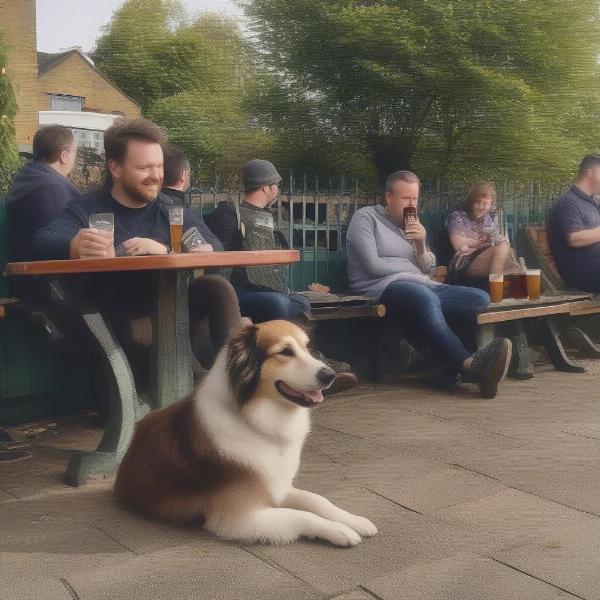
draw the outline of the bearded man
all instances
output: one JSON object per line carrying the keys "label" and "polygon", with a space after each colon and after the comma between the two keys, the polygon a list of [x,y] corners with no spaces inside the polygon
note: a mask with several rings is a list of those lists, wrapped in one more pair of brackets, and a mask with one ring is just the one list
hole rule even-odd
{"label": "bearded man", "polygon": [[[63,259],[87,259],[122,256],[167,254],[170,250],[169,207],[157,198],[163,183],[163,159],[164,133],[157,125],[147,119],[121,120],[105,131],[104,141],[107,179],[102,189],[68,205],[55,219],[36,233],[32,241],[31,254],[38,260]],[[131,322],[148,317],[153,309],[153,272],[111,272],[88,275],[83,281],[83,296],[97,306],[113,327],[117,336],[126,349],[131,341]],[[198,339],[192,346],[197,359],[205,367],[209,367],[220,347],[225,343],[232,328],[240,322],[239,304],[232,286],[222,277],[211,275],[193,280],[189,288],[190,324],[194,332],[199,322],[208,318],[209,327],[205,329],[212,340]],[[210,252],[224,249],[219,240],[189,208],[183,208],[183,239],[193,240],[181,245],[186,252]],[[114,220],[114,233],[89,227],[90,216],[100,213],[112,213]]]}

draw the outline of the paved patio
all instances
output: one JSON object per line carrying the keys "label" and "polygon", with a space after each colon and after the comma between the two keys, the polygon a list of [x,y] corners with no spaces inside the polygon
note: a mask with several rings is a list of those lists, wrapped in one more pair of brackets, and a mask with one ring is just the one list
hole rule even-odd
{"label": "paved patio", "polygon": [[338,549],[321,542],[302,541],[283,547],[222,543],[202,530],[184,529],[151,522],[121,510],[111,499],[111,479],[97,480],[80,489],[67,488],[60,480],[65,466],[64,449],[96,441],[99,429],[92,418],[15,428],[10,431],[32,454],[30,459],[0,464],[0,596],[3,600],[186,599],[239,599],[438,600],[550,600],[556,598],[600,599],[600,363],[587,362],[590,372],[584,375],[563,374],[543,367],[530,382],[508,381],[497,400],[481,400],[470,386],[454,396],[410,380],[397,386],[367,386],[328,401],[314,413],[314,428],[306,447],[298,483],[375,522],[380,534],[351,549]]}

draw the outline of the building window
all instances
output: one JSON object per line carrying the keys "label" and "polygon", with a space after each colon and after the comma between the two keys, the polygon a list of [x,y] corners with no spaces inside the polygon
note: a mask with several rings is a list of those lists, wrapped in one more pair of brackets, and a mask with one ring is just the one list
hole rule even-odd
{"label": "building window", "polygon": [[51,110],[56,111],[82,111],[84,102],[84,97],[54,94],[51,97]]}
{"label": "building window", "polygon": [[94,148],[98,154],[102,153],[104,148],[104,132],[97,130],[89,130],[85,129],[71,128],[78,146]]}

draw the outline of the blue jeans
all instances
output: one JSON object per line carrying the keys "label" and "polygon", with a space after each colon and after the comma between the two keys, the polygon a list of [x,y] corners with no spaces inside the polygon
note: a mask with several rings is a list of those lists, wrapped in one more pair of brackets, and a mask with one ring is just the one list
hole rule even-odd
{"label": "blue jeans", "polygon": [[442,284],[430,287],[412,282],[396,281],[387,286],[380,300],[386,307],[388,316],[400,322],[409,340],[419,346],[425,344],[431,348],[443,362],[457,372],[461,372],[464,361],[472,355],[453,329],[458,330],[474,339],[477,315],[485,311],[490,301],[489,295],[480,289]]}
{"label": "blue jeans", "polygon": [[252,319],[253,323],[260,323],[265,321],[282,319],[291,321],[304,322],[310,314],[310,302],[303,295],[295,294],[285,295],[279,292],[261,291],[240,286],[234,286],[239,299],[241,315]]}

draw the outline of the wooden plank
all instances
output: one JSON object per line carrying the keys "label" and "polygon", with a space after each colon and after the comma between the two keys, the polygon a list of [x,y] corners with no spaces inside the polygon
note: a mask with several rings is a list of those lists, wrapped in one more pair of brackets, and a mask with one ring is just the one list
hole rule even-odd
{"label": "wooden plank", "polygon": [[600,299],[593,299],[591,300],[586,300],[578,302],[574,302],[570,304],[570,316],[580,316],[600,313]]}
{"label": "wooden plank", "polygon": [[584,293],[578,293],[568,294],[562,294],[544,295],[536,300],[505,298],[502,302],[494,304],[490,304],[486,312],[490,313],[495,312],[500,312],[509,310],[526,309],[549,305],[555,305],[584,300],[590,300],[593,295]]}
{"label": "wooden plank", "polygon": [[481,313],[476,320],[478,324],[496,323],[526,318],[530,318],[556,314],[566,314],[570,313],[571,307],[570,303],[562,303],[564,304],[539,306],[528,308],[522,308],[514,310],[510,310]]}
{"label": "wooden plank", "polygon": [[376,305],[320,308],[313,311],[311,317],[312,321],[347,319],[354,318],[381,318],[385,316],[386,312],[386,307],[381,304]]}
{"label": "wooden plank", "polygon": [[260,251],[199,252],[156,256],[141,256],[95,259],[79,259],[8,263],[6,267],[6,275],[33,275],[66,274],[101,272],[130,271],[212,268],[282,264],[287,264],[299,261],[301,257],[298,250],[265,250]]}

